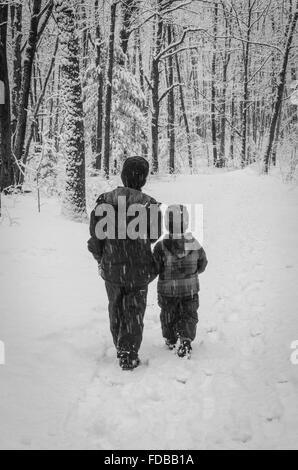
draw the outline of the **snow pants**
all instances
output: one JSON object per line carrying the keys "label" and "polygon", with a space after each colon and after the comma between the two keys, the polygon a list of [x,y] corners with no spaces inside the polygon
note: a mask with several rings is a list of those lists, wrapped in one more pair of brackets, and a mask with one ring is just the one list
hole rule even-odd
{"label": "snow pants", "polygon": [[142,343],[144,326],[144,318],[147,305],[148,286],[141,288],[131,288],[123,286],[118,286],[108,282],[106,282],[106,286],[109,302],[110,327],[116,349],[120,353],[124,351],[138,353]]}
{"label": "snow pants", "polygon": [[198,320],[199,300],[199,296],[197,293],[196,295],[183,298],[173,298],[160,295],[158,299],[161,310],[161,319],[162,331],[164,338],[173,344],[177,342],[178,338],[194,341],[196,336]]}

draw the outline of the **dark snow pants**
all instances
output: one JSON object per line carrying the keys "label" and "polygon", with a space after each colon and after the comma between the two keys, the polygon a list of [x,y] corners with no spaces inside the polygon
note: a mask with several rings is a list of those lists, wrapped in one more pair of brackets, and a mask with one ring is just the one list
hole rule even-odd
{"label": "dark snow pants", "polygon": [[109,311],[111,332],[112,334],[115,346],[118,352],[123,352],[121,351],[138,353],[142,343],[144,326],[144,318],[147,304],[148,286],[141,288],[131,288],[122,286],[118,286],[108,282],[106,282],[106,288],[109,300]]}
{"label": "dark snow pants", "polygon": [[194,341],[196,337],[197,326],[198,322],[199,298],[198,293],[195,296],[182,298],[172,298],[159,295],[159,305],[161,309],[161,319],[162,331],[164,338],[168,340],[173,344],[177,342],[178,338]]}

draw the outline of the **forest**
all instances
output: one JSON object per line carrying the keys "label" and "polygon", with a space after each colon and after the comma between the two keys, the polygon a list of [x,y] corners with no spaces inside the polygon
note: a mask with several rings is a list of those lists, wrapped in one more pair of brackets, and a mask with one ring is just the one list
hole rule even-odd
{"label": "forest", "polygon": [[88,180],[99,175],[107,179],[118,172],[127,156],[142,155],[150,161],[152,174],[197,173],[207,168],[240,169],[255,164],[267,175],[275,165],[280,168],[285,181],[293,180],[298,164],[297,112],[298,98],[297,61],[298,43],[297,38],[298,0],[1,0],[0,5],[0,115],[1,192],[8,193],[42,186],[50,194],[63,195],[63,211],[68,217],[83,220],[86,215],[86,189]]}

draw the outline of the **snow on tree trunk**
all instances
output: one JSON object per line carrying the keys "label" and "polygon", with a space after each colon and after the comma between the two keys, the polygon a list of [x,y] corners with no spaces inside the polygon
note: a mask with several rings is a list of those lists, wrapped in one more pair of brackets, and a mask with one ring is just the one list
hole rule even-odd
{"label": "snow on tree trunk", "polygon": [[8,74],[7,57],[6,49],[7,43],[7,32],[8,10],[8,5],[0,5],[0,159],[1,163],[0,184],[0,191],[13,185],[14,181],[11,148],[10,114],[10,95]]}
{"label": "snow on tree trunk", "polygon": [[247,153],[247,147],[248,125],[248,119],[249,97],[249,76],[250,54],[250,42],[252,30],[251,26],[252,20],[252,14],[253,6],[251,0],[248,0],[248,17],[247,34],[246,43],[244,46],[244,82],[243,97],[242,120],[242,141],[241,160],[241,164],[243,168],[245,167],[248,162]]}
{"label": "snow on tree trunk", "polygon": [[99,0],[95,0],[96,24],[96,64],[98,77],[97,82],[97,114],[96,137],[96,156],[95,167],[98,171],[102,169],[102,161],[103,139],[103,123],[104,101],[104,77],[105,67],[103,58],[104,54],[104,48],[102,44],[103,38],[101,29],[99,21],[100,21],[99,14]]}
{"label": "snow on tree trunk", "polygon": [[66,157],[66,182],[65,193],[63,203],[63,214],[67,217],[73,220],[82,221],[86,219],[86,200],[85,177],[85,153],[84,130],[84,119],[82,96],[82,89],[80,79],[79,40],[74,9],[72,3],[66,0],[56,0],[56,8],[57,18],[60,34],[61,58],[61,94],[63,99],[64,115],[65,121],[64,125],[63,138],[64,149]]}
{"label": "snow on tree trunk", "polygon": [[[169,168],[171,174],[175,173],[176,153],[176,145],[175,122],[175,95],[174,88],[169,92],[168,101],[168,119],[169,141],[169,153],[170,157]],[[168,76],[169,86],[173,87],[174,83],[174,60],[173,55],[170,54],[168,62]],[[170,23],[167,28],[168,28],[168,45],[172,44],[173,40],[173,27]]]}
{"label": "snow on tree trunk", "polygon": [[189,166],[192,171],[193,168],[193,159],[192,146],[190,129],[188,116],[187,114],[185,102],[184,92],[182,84],[182,78],[179,59],[178,55],[176,55],[176,62],[177,76],[179,84],[180,84],[179,89],[180,95],[181,109],[184,121],[186,131],[187,139],[188,156]]}
{"label": "snow on tree trunk", "polygon": [[21,53],[22,39],[22,11],[23,7],[22,4],[12,4],[11,7],[11,20],[12,32],[13,54],[13,77],[12,94],[12,110],[12,133],[14,137],[17,124],[18,114],[18,107],[20,95],[21,86],[22,78],[22,57]]}
{"label": "snow on tree trunk", "polygon": [[116,19],[117,7],[117,3],[113,1],[111,8],[111,20],[110,31],[109,44],[108,63],[107,84],[105,112],[105,126],[104,149],[103,167],[104,173],[106,178],[109,178],[110,172],[110,163],[111,131],[111,121],[112,103],[113,85],[114,63],[115,37]]}
{"label": "snow on tree trunk", "polygon": [[216,1],[214,11],[214,21],[213,28],[214,38],[213,49],[212,66],[212,70],[211,75],[212,73],[211,88],[211,132],[212,136],[213,158],[213,162],[216,167],[218,164],[217,136],[216,110],[216,64],[218,52],[217,51],[217,44],[218,22],[218,13],[219,5]]}
{"label": "snow on tree trunk", "polygon": [[153,173],[158,173],[159,169],[159,126],[160,104],[159,96],[160,80],[160,63],[158,58],[157,58],[161,51],[162,47],[162,43],[164,28],[164,24],[163,19],[161,13],[157,18],[157,28],[156,41],[155,56],[152,62],[152,79],[153,83],[152,90],[152,122],[151,126],[152,140],[152,167]]}

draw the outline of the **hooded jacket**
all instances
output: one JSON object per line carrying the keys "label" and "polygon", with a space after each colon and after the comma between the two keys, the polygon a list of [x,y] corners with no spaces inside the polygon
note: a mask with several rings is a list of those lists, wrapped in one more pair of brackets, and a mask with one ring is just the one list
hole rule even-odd
{"label": "hooded jacket", "polygon": [[[91,238],[88,243],[88,247],[91,252],[100,265],[100,274],[105,281],[121,286],[132,287],[142,287],[148,285],[156,276],[151,246],[154,243],[160,238],[162,226],[161,212],[157,201],[140,191],[124,187],[119,187],[113,191],[104,194],[98,198],[96,208],[91,214],[90,229]],[[123,207],[119,208],[119,198],[125,201],[126,211],[133,205],[137,204],[146,208],[147,214],[147,234],[146,238],[131,239],[128,235],[125,240],[119,237],[118,226],[118,216],[120,210],[122,219],[124,217],[127,227],[134,217],[127,216]],[[96,233],[96,227],[102,218],[96,215],[98,207],[106,203],[114,208],[116,227],[115,237],[98,240]],[[151,236],[153,232],[150,228],[150,210],[154,205],[158,216],[158,226],[155,230],[155,236]]]}
{"label": "hooded jacket", "polygon": [[156,246],[154,252],[154,256],[159,276],[158,289],[158,293],[166,297],[192,297],[200,291],[199,275],[205,271],[208,263],[206,253],[199,243],[195,238],[182,238],[177,240],[170,237],[159,242]]}

